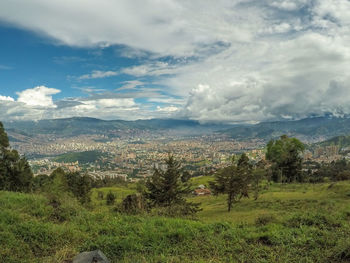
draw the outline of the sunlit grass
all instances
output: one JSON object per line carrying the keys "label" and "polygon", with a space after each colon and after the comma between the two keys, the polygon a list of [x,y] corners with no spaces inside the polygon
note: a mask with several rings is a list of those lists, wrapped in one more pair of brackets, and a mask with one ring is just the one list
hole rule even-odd
{"label": "sunlit grass", "polygon": [[[273,184],[263,191],[258,200],[244,199],[234,205],[232,211],[228,214],[225,196],[216,196],[189,197],[190,201],[200,202],[203,209],[198,215],[198,220],[152,216],[146,214],[133,216],[118,214],[105,204],[105,200],[97,200],[97,191],[102,191],[105,195],[110,191],[116,193],[118,203],[125,196],[136,191],[134,185],[95,189],[92,194],[92,204],[87,208],[82,207],[76,200],[66,199],[64,204],[58,210],[50,205],[48,199],[43,195],[0,192],[0,262],[12,263],[65,262],[81,251],[101,249],[112,262],[235,262],[320,262],[324,263],[335,262],[350,262],[350,182],[340,182],[335,184],[301,184],[285,185]],[[64,215],[64,221],[59,221],[51,215],[58,213]],[[203,184],[208,178],[194,178],[195,183]]]}

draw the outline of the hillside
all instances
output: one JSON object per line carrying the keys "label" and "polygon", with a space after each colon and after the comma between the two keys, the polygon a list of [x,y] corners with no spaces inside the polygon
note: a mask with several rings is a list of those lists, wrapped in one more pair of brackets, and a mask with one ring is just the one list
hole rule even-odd
{"label": "hillside", "polygon": [[350,119],[348,118],[314,117],[316,118],[310,118],[294,121],[263,122],[255,125],[236,126],[223,131],[222,132],[236,139],[258,138],[267,139],[278,137],[283,134],[286,134],[292,137],[297,137],[303,140],[312,141],[319,141],[336,136],[347,134],[350,134]]}
{"label": "hillside", "polygon": [[321,147],[330,146],[339,146],[339,149],[350,147],[350,135],[346,136],[337,136],[330,139],[316,144],[315,146],[323,146]]}
{"label": "hillside", "polygon": [[[88,209],[82,207],[73,199],[68,198],[60,207],[56,208],[50,204],[48,199],[43,195],[0,192],[0,240],[1,244],[0,255],[0,262],[15,263],[58,263],[69,262],[72,257],[81,251],[101,249],[112,262],[203,262],[317,262],[350,262],[350,246],[348,240],[350,233],[350,209],[349,196],[350,182],[342,182],[332,186],[328,184],[310,185],[273,185],[261,195],[257,201],[246,199],[235,205],[231,213],[226,212],[224,197],[205,196],[192,199],[202,202],[203,211],[198,215],[198,220],[191,220],[144,215],[129,216],[119,214],[113,211],[113,207],[108,207],[102,202],[96,202]],[[115,187],[117,193],[132,191],[133,185],[124,189]],[[211,178],[198,178],[200,183],[204,183]],[[106,192],[114,189],[100,189]],[[118,196],[118,203],[122,196]]]}
{"label": "hillside", "polygon": [[230,125],[208,124],[203,124],[203,125],[196,121],[188,120],[164,119],[139,120],[133,121],[116,120],[108,121],[93,118],[81,117],[77,117],[73,118],[31,121],[3,122],[8,131],[31,136],[41,134],[49,134],[67,137],[81,135],[97,134],[112,137],[118,137],[118,132],[131,130],[140,131],[144,131],[159,132],[169,130],[173,130],[185,132],[189,134],[201,134],[230,127]]}

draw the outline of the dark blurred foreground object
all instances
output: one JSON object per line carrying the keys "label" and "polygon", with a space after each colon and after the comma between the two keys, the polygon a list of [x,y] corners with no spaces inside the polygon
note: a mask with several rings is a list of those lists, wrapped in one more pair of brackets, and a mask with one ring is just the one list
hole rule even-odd
{"label": "dark blurred foreground object", "polygon": [[99,250],[94,250],[96,251],[87,252],[83,252],[79,254],[73,259],[73,263],[110,263],[110,262],[103,253]]}

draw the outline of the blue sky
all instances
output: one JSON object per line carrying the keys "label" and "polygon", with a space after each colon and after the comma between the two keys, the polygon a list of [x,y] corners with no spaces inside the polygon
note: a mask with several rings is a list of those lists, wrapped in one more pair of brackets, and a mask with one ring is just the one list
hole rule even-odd
{"label": "blue sky", "polygon": [[[134,98],[136,103],[144,104],[152,110],[167,104],[160,102],[148,102],[148,94],[135,94],[140,89],[151,90],[158,89],[156,96],[167,98],[178,98],[169,94],[161,85],[151,84],[154,79],[150,76],[135,77],[122,72],[123,70],[153,60],[148,57],[131,57],[124,53],[127,47],[120,45],[114,45],[106,47],[73,47],[57,43],[53,40],[42,35],[4,24],[0,28],[2,39],[0,43],[1,71],[1,96],[16,98],[19,92],[41,86],[60,90],[52,96],[54,101],[69,100],[76,98],[86,98],[98,96],[109,98],[113,92],[114,98],[125,97],[126,93],[131,93],[130,97]],[[166,63],[170,63],[172,58],[164,58],[156,60]]]}
{"label": "blue sky", "polygon": [[77,0],[73,2],[66,0],[1,0],[0,8],[0,120],[30,120],[84,116],[106,119],[187,118],[207,122],[216,121],[234,123],[286,119],[296,119],[327,114],[342,116],[350,114],[350,1],[346,0],[195,0],[191,1],[173,0],[158,1],[154,0]]}

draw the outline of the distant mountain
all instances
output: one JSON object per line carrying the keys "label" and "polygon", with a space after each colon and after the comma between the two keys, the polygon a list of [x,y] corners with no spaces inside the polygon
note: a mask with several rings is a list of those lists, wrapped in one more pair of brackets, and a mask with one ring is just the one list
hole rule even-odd
{"label": "distant mountain", "polygon": [[266,139],[275,138],[283,134],[286,134],[290,136],[297,137],[303,140],[312,141],[321,141],[336,136],[350,134],[350,118],[314,117],[316,118],[310,118],[294,121],[287,121],[265,122],[254,125],[248,125],[236,126],[223,131],[222,132],[236,139],[246,139],[255,138]]}
{"label": "distant mountain", "polygon": [[350,147],[350,135],[346,136],[337,136],[332,138],[325,141],[324,141],[314,144],[315,147],[320,146],[318,147],[335,146],[339,146],[339,149],[343,149],[349,147]]}
{"label": "distant mountain", "polygon": [[[319,142],[337,136],[350,134],[350,118],[315,117],[294,121],[286,121],[264,122],[253,125],[234,125],[211,123],[205,124],[192,120],[164,119],[139,120],[133,121],[116,120],[108,121],[92,118],[86,118],[77,117],[73,118],[33,121],[26,121],[4,122],[5,126],[12,137],[13,134],[29,137],[41,134],[53,135],[61,137],[66,137],[91,134],[104,135],[108,137],[117,137],[123,133],[141,133],[146,131],[155,135],[159,133],[166,132],[176,135],[195,135],[208,134],[216,132],[237,140],[260,139],[268,140],[272,138],[276,138],[283,134],[296,137],[307,142]],[[21,140],[20,136],[18,136],[13,139]]]}
{"label": "distant mountain", "polygon": [[134,130],[139,131],[148,131],[152,132],[173,130],[179,133],[198,134],[206,133],[229,128],[232,125],[210,124],[201,124],[197,121],[189,120],[165,119],[156,119],[131,121],[117,120],[107,121],[93,118],[79,117],[73,117],[75,118],[58,119],[34,121],[24,121],[4,122],[6,129],[14,133],[25,134],[28,136],[34,136],[40,134],[49,134],[66,137],[73,136],[95,134],[102,134],[111,137],[117,137],[120,131]]}

